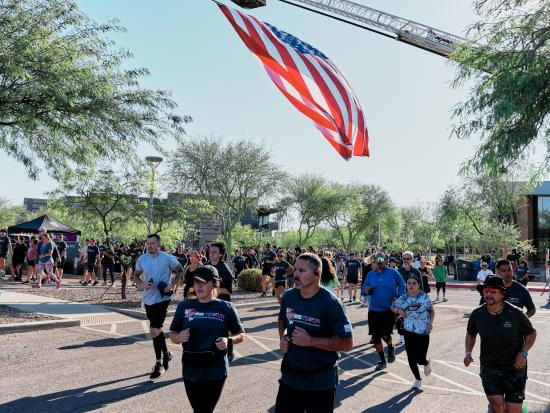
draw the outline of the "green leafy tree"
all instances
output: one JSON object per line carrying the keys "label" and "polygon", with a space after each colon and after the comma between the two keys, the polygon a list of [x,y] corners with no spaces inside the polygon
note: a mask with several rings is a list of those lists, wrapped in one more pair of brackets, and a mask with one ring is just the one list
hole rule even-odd
{"label": "green leafy tree", "polygon": [[0,198],[0,228],[7,230],[8,227],[16,224],[19,219],[23,216],[23,206],[18,206],[12,205],[9,201],[4,198]]}
{"label": "green leafy tree", "polygon": [[550,138],[550,24],[550,1],[510,0],[475,0],[474,7],[480,18],[470,29],[469,34],[477,43],[459,45],[451,57],[458,65],[458,73],[453,85],[460,86],[466,82],[473,83],[469,99],[455,108],[454,117],[458,120],[453,131],[460,139],[480,135],[481,142],[474,157],[467,163],[477,171],[487,171],[492,174],[506,172],[512,164],[522,161],[529,156],[529,149],[538,141],[546,151],[542,167],[547,165],[550,158],[548,142]]}
{"label": "green leafy tree", "polygon": [[130,163],[136,161],[135,149],[142,141],[158,147],[162,137],[183,132],[182,125],[191,119],[173,114],[176,105],[167,91],[146,89],[139,86],[138,81],[149,73],[146,68],[124,69],[131,53],[116,47],[115,43],[106,37],[106,33],[124,30],[115,20],[100,25],[84,15],[73,0],[0,0],[0,149],[23,164],[31,178],[36,178],[40,167],[39,159],[50,172],[57,174],[75,164],[92,166],[97,159],[120,160]]}
{"label": "green leafy tree", "polygon": [[169,169],[166,180],[171,182],[174,192],[179,192],[199,195],[208,201],[216,218],[220,221],[223,233],[223,239],[226,243],[228,251],[232,251],[233,231],[248,208],[255,209],[260,202],[279,192],[286,175],[272,162],[270,152],[261,145],[245,140],[225,143],[219,138],[205,136],[187,140],[180,140],[178,148],[169,155]]}

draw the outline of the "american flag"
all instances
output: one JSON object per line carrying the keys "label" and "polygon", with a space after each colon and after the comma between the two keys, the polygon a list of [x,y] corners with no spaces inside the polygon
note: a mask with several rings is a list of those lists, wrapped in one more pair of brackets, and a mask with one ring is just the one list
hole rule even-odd
{"label": "american flag", "polygon": [[354,156],[369,156],[368,135],[363,111],[357,98],[344,76],[325,54],[298,38],[256,18],[216,2],[244,43],[261,61],[270,78],[285,97],[302,113],[312,120],[316,127],[343,158],[348,159]]}

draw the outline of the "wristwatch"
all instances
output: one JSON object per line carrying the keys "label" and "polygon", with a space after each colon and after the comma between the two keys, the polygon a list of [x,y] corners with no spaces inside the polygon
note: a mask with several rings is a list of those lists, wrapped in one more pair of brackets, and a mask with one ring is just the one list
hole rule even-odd
{"label": "wristwatch", "polygon": [[528,352],[526,350],[522,349],[520,352],[520,355],[521,353],[523,357],[527,359],[528,355]]}

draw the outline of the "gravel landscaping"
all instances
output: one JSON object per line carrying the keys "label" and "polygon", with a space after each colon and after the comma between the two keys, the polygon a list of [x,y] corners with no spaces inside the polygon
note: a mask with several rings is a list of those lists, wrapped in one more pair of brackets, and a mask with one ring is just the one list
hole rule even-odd
{"label": "gravel landscaping", "polygon": [[18,323],[40,321],[53,320],[57,320],[58,318],[42,314],[26,312],[18,310],[5,306],[0,305],[0,324],[14,324]]}

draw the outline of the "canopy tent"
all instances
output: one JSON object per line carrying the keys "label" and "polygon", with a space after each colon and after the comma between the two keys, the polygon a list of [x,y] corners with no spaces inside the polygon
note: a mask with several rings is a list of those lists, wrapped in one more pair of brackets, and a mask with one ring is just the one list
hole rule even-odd
{"label": "canopy tent", "polygon": [[8,234],[29,233],[38,233],[40,228],[45,228],[48,232],[66,235],[81,235],[81,231],[78,230],[61,223],[47,215],[43,215],[35,219],[12,226],[8,228]]}

